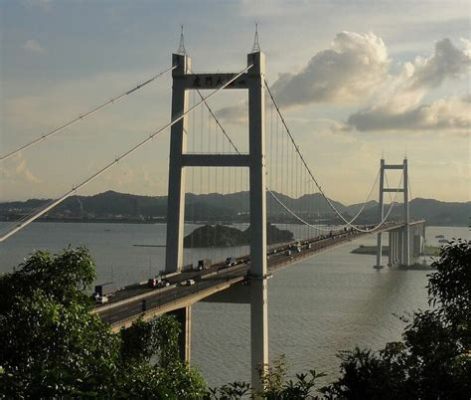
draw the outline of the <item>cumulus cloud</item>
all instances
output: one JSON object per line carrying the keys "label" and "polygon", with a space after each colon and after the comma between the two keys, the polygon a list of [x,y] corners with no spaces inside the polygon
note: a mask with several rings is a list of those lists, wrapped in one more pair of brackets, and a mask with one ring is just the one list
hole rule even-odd
{"label": "cumulus cloud", "polygon": [[360,131],[387,130],[410,130],[419,129],[428,130],[469,129],[471,126],[471,103],[465,99],[451,98],[453,99],[442,99],[428,104],[424,104],[402,112],[396,113],[388,107],[375,107],[356,113],[349,117],[348,123]]}
{"label": "cumulus cloud", "polygon": [[371,95],[376,88],[386,77],[390,63],[385,45],[382,39],[372,33],[362,34],[350,32],[342,32],[337,34],[331,45],[330,49],[323,50],[314,55],[303,70],[295,74],[282,74],[272,87],[274,94],[281,105],[286,107],[319,102],[348,102],[357,101],[363,97]]}
{"label": "cumulus cloud", "polygon": [[376,96],[374,104],[366,109],[356,112],[349,117],[348,124],[360,131],[383,130],[390,130],[439,129],[443,130],[456,129],[469,129],[471,120],[471,104],[468,98],[454,98],[442,99],[426,104],[421,103],[424,97],[431,89],[439,87],[448,79],[458,79],[465,75],[471,66],[471,54],[469,42],[464,41],[465,49],[459,49],[448,39],[444,39],[436,43],[434,54],[428,58],[418,58],[413,62],[409,62],[404,65],[402,70],[397,76],[391,77],[383,87],[383,97]]}
{"label": "cumulus cloud", "polygon": [[28,40],[24,43],[23,48],[24,49],[34,53],[44,53],[45,51],[44,49],[37,40],[31,39],[29,40]]}
{"label": "cumulus cloud", "polygon": [[433,56],[427,59],[418,58],[412,66],[413,72],[410,81],[410,89],[419,89],[439,86],[446,78],[458,78],[464,74],[471,65],[471,46],[469,41],[463,41],[465,44],[465,49],[459,49],[448,39],[444,39],[436,43],[435,48],[435,52]]}
{"label": "cumulus cloud", "polygon": [[[370,96],[381,82],[386,78],[390,62],[385,44],[382,39],[371,33],[362,34],[345,31],[337,34],[329,48],[316,53],[302,70],[297,73],[282,73],[274,83],[271,89],[279,105],[285,108],[322,102],[327,103],[348,103],[357,102]],[[220,109],[217,116],[236,122],[246,118],[246,104]]]}
{"label": "cumulus cloud", "polygon": [[[471,66],[471,41],[463,40],[461,48],[446,38],[437,42],[432,55],[428,57],[418,57],[413,61],[403,63],[398,72],[394,73],[390,71],[391,63],[387,49],[382,39],[372,33],[363,34],[350,32],[342,32],[337,34],[330,47],[315,54],[303,69],[297,73],[282,73],[271,89],[277,101],[284,109],[314,103],[322,103],[348,105],[354,104],[365,107],[349,116],[346,124],[339,125],[339,130],[346,131],[355,129],[359,131],[402,130],[450,130],[461,131],[469,129],[471,120],[471,104],[468,98],[451,97],[424,103],[424,98],[447,81],[460,79],[468,74]],[[247,120],[247,102],[236,106],[228,107],[218,110],[218,116],[228,121],[237,123]]]}

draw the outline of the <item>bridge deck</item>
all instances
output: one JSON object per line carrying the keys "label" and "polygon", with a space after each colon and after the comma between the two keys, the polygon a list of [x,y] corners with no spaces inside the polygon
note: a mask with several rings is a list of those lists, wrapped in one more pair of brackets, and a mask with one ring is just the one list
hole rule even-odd
{"label": "bridge deck", "polygon": [[[149,288],[146,283],[132,285],[116,292],[110,299],[109,303],[102,305],[97,305],[92,312],[100,315],[103,320],[111,325],[114,331],[130,326],[137,318],[142,317],[147,320],[155,317],[195,303],[235,285],[248,284],[250,280],[249,272],[250,266],[250,256],[246,256],[237,258],[237,266],[226,266],[223,262],[214,264],[206,270],[198,271],[181,272],[169,278],[170,286],[165,288],[157,289]],[[337,246],[347,243],[369,234],[396,230],[402,228],[404,224],[390,223],[384,225],[381,229],[371,232],[351,232],[342,230],[333,232],[332,236],[327,235],[297,242],[301,244],[301,252],[294,251],[288,252],[293,243],[284,244],[270,249],[268,253],[268,270],[270,274],[278,270]],[[195,285],[185,286],[181,283],[193,278]],[[425,220],[411,222],[411,226],[423,224]]]}

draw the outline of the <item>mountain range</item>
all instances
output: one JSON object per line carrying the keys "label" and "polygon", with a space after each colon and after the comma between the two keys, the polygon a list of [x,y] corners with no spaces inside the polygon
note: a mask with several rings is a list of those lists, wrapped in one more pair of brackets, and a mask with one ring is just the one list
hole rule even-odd
{"label": "mountain range", "polygon": [[[166,221],[167,196],[145,196],[107,191],[93,196],[72,196],[44,216],[41,220],[132,222],[145,222]],[[217,221],[236,222],[248,221],[249,211],[249,192],[237,192],[228,194],[211,193],[199,195],[187,192],[185,210],[187,221],[202,221],[213,222]],[[271,222],[296,222],[295,218],[291,215],[275,200],[275,196],[298,215],[311,223],[327,222],[332,224],[340,222],[326,200],[318,193],[295,198],[279,193],[267,194],[267,209]],[[444,202],[432,199],[415,198],[410,203],[410,214],[413,219],[426,219],[429,225],[456,226],[470,226],[471,202]],[[47,199],[32,199],[25,201],[17,201],[0,203],[0,220],[15,220],[31,213],[51,201]],[[356,222],[366,224],[378,221],[378,202],[370,201],[365,204],[363,212]],[[330,199],[333,206],[348,218],[352,217],[362,208],[363,204],[346,205]],[[403,211],[402,204],[395,204],[391,213],[392,218],[400,218]],[[385,213],[388,209],[389,205],[385,205]]]}

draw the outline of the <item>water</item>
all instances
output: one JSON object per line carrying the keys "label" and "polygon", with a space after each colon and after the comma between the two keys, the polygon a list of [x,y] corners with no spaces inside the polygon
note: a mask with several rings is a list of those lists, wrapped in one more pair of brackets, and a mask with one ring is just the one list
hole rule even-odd
{"label": "water", "polygon": [[[327,380],[332,380],[338,372],[339,361],[336,357],[338,351],[352,349],[356,346],[379,349],[388,341],[399,340],[404,326],[397,316],[428,306],[425,286],[427,271],[402,271],[386,268],[378,272],[372,268],[376,258],[369,255],[353,255],[349,252],[360,244],[369,245],[375,243],[375,236],[370,236],[323,253],[278,272],[269,282],[269,332],[271,357],[285,354],[291,374],[312,368],[328,373]],[[133,244],[148,244],[157,245],[165,243],[165,225],[127,224],[98,224],[36,223],[0,245],[0,272],[8,272],[35,249],[45,249],[56,252],[71,244],[73,246],[86,245],[96,261],[98,281],[112,280],[122,285],[145,279],[163,268],[165,249],[160,247],[137,247]],[[192,363],[199,367],[211,386],[235,380],[249,380],[250,341],[249,336],[249,305],[203,303],[193,305],[192,346]],[[208,256],[214,260],[247,253],[247,246],[231,249],[185,250],[185,260],[189,263]],[[455,237],[470,238],[469,228],[427,227],[427,242],[431,245],[439,245],[435,235],[442,234],[448,239]],[[186,231],[190,233],[197,225],[186,225]]]}

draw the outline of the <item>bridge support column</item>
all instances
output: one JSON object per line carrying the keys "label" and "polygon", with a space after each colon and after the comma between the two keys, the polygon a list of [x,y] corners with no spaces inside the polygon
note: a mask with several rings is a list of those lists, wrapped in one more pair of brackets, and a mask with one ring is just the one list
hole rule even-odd
{"label": "bridge support column", "polygon": [[397,266],[400,258],[401,244],[400,235],[400,231],[390,231],[389,234],[389,266]]}
{"label": "bridge support column", "polygon": [[[168,273],[180,271],[183,264],[183,245],[185,201],[185,171],[182,160],[183,155],[186,151],[188,118],[184,117],[171,127],[169,173],[168,191],[167,222],[166,259],[165,271]],[[172,107],[172,121],[183,114],[188,108],[188,94],[185,87],[185,75],[190,71],[191,65],[191,60],[187,55],[173,54],[172,59],[172,64],[177,67],[173,70]]]}
{"label": "bridge support column", "polygon": [[404,256],[405,252],[404,237],[404,232],[402,229],[398,232],[399,240],[399,265],[402,266],[404,265],[404,261],[405,257]]}
{"label": "bridge support column", "polygon": [[268,364],[268,332],[267,277],[266,203],[265,136],[264,116],[265,110],[264,86],[263,76],[265,72],[265,61],[264,54],[260,52],[248,54],[248,65],[253,65],[248,74],[249,104],[249,145],[251,162],[250,163],[250,202],[251,252],[250,280],[251,318],[251,381],[255,390],[260,390],[262,386],[258,371],[264,372]]}
{"label": "bridge support column", "polygon": [[401,247],[401,243],[400,232],[398,231],[396,232],[395,233],[395,250],[394,261],[394,265],[398,265],[400,262]]}
{"label": "bridge support column", "polygon": [[404,158],[403,165],[403,181],[404,181],[403,185],[404,195],[404,218],[405,222],[404,231],[404,257],[403,261],[405,266],[409,266],[411,264],[410,253],[410,215],[409,210],[408,179],[408,160]]}
{"label": "bridge support column", "polygon": [[[379,195],[379,221],[382,221],[384,216],[384,177],[384,167],[385,163],[384,159],[381,159],[380,164],[380,172]],[[382,265],[382,233],[377,233],[377,248],[376,267],[381,269]]]}
{"label": "bridge support column", "polygon": [[189,363],[191,358],[191,305],[174,311],[169,314],[174,316],[179,324],[181,329],[178,339],[179,353],[181,360]]}

